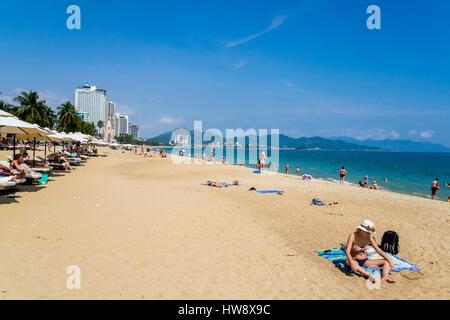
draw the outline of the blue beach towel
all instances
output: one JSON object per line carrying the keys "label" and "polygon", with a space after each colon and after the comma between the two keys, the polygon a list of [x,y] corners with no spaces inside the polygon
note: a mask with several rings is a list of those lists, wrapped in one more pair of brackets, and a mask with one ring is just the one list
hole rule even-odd
{"label": "blue beach towel", "polygon": [[272,194],[276,193],[277,194],[281,194],[285,192],[281,190],[257,190],[256,192],[260,194]]}
{"label": "blue beach towel", "polygon": [[[330,261],[340,270],[344,272],[351,272],[350,268],[346,264],[347,257],[346,259],[345,251],[341,249],[334,248],[329,250],[319,251],[318,255]],[[399,257],[387,254],[391,259],[393,263],[395,268],[393,271],[398,272],[406,270],[410,271],[419,272],[420,268],[412,263],[409,262]],[[377,259],[381,258],[375,251],[372,247],[368,254],[369,261],[371,259]],[[373,269],[362,267],[367,271],[373,274],[377,273]]]}

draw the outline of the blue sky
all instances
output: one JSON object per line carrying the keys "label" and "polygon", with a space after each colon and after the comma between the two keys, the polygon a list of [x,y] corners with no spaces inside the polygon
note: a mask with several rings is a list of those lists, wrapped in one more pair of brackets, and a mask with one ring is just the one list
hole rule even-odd
{"label": "blue sky", "polygon": [[[63,1],[0,0],[0,85],[1,99],[9,100],[21,90],[37,90],[54,108],[64,100],[74,100],[74,87],[87,82],[107,89],[108,99],[118,102],[120,110],[130,114],[131,121],[140,124],[144,138],[181,126],[191,127],[194,120],[204,120],[204,128],[277,128],[291,136],[337,136],[346,135],[361,138],[405,138],[417,140],[429,140],[450,145],[450,29],[448,25],[450,1],[366,1],[362,0],[266,1],[132,1],[81,0]],[[380,5],[382,15],[382,29],[373,31],[366,29],[366,8],[372,4]],[[66,9],[72,3],[81,7],[81,30],[70,31],[66,27]]]}

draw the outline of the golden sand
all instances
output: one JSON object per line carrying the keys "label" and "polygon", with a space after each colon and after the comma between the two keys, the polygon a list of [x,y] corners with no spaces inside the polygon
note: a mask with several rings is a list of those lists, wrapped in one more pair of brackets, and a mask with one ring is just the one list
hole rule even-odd
{"label": "golden sand", "polygon": [[[0,198],[0,299],[293,299],[450,299],[450,204],[384,191],[369,190],[322,181],[305,182],[291,176],[277,175],[272,176],[252,174],[252,170],[236,166],[214,165],[174,165],[170,159],[136,157],[133,153],[103,149],[110,157],[89,159],[88,165],[52,178],[46,187],[20,186],[17,199]],[[383,284],[381,290],[368,290],[364,278],[346,276],[327,261],[317,256],[316,251],[333,247],[344,241],[364,217],[376,223],[378,238],[387,230],[395,230],[400,234],[401,256],[421,266],[422,273],[402,272],[394,275],[397,284]],[[67,289],[67,266],[78,265],[81,271],[81,290]],[[209,179],[228,181],[239,180],[245,185],[221,189],[202,186]],[[247,191],[252,186],[261,189],[283,189],[284,195],[262,195]],[[324,207],[309,206],[313,196],[340,204]],[[10,153],[0,151],[0,160]]]}

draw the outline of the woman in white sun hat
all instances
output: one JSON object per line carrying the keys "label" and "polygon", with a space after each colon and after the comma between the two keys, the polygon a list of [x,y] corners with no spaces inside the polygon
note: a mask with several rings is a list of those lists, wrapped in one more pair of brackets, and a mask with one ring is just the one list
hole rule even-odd
{"label": "woman in white sun hat", "polygon": [[[350,234],[347,243],[346,251],[347,263],[353,272],[357,273],[369,278],[372,278],[371,274],[363,269],[363,267],[376,267],[374,266],[382,267],[382,279],[390,283],[394,283],[395,281],[390,275],[390,268],[394,269],[394,267],[388,256],[379,248],[373,236],[375,232],[375,227],[373,222],[366,219],[361,222],[361,224],[357,227],[356,231]],[[379,255],[385,259],[368,260],[367,250],[371,245]]]}

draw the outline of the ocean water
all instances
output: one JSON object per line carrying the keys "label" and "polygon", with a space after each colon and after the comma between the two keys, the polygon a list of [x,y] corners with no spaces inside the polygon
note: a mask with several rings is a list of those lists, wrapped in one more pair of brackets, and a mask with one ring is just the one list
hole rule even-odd
{"label": "ocean water", "polygon": [[[310,174],[315,178],[333,181],[339,181],[339,170],[343,165],[348,171],[346,182],[357,184],[367,174],[371,183],[376,179],[381,187],[391,191],[430,198],[432,181],[438,176],[441,188],[438,192],[438,199],[446,201],[450,193],[450,189],[445,184],[450,182],[450,153],[421,153],[399,152],[330,151],[296,150],[279,150],[279,172],[284,172],[285,165],[290,164],[290,174],[296,174],[296,168],[300,166],[302,174]],[[248,162],[248,151],[244,159],[235,157],[235,163],[244,163],[251,168],[256,166]],[[221,155],[216,155],[216,161],[222,161]],[[204,152],[209,156],[209,149]]]}
{"label": "ocean water", "polygon": [[[377,180],[380,186],[391,191],[421,196],[430,196],[431,183],[437,176],[440,181],[441,189],[438,193],[438,197],[445,201],[450,194],[450,189],[443,184],[450,183],[450,154],[438,153],[417,153],[395,152],[360,152],[324,151],[280,150],[280,171],[284,171],[284,165],[289,164],[293,174],[297,166],[301,168],[303,173],[309,174],[315,177],[330,180],[339,180],[338,170],[343,166],[348,170],[346,181],[352,183],[358,183],[365,175],[369,175],[369,181]],[[384,182],[385,177],[388,182]]]}

